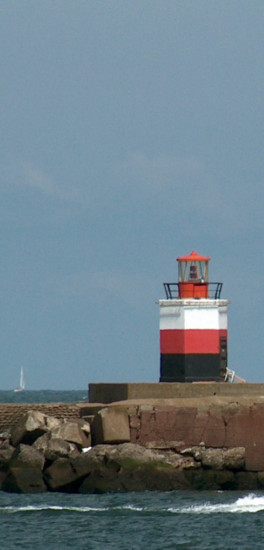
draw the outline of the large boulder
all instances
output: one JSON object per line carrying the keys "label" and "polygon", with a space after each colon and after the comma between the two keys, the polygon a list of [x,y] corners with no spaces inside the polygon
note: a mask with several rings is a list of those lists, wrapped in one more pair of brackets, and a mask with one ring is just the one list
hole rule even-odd
{"label": "large boulder", "polygon": [[240,470],[244,470],[245,466],[245,447],[237,447],[233,448],[225,449],[223,451],[224,467],[229,470],[235,471]]}
{"label": "large boulder", "polygon": [[193,447],[187,448],[180,451],[183,456],[192,456],[198,464],[199,462],[201,466],[205,468],[210,468],[216,470],[222,470],[224,469],[236,471],[245,469],[245,447],[227,448],[207,448],[203,446],[195,446]]}
{"label": "large boulder", "polygon": [[49,415],[45,415],[45,419],[46,431],[48,432],[52,432],[54,431],[60,427],[63,421],[63,420]]}
{"label": "large boulder", "polygon": [[47,431],[46,420],[46,415],[38,411],[33,410],[28,412],[22,416],[16,425],[12,428],[11,433],[11,444],[15,447],[20,443],[32,444],[38,437]]}
{"label": "large boulder", "polygon": [[185,470],[185,478],[188,480],[190,488],[194,490],[229,490],[237,488],[236,485],[235,475],[232,471],[224,470],[217,470],[200,468],[196,469]]}
{"label": "large boulder", "polygon": [[109,445],[105,445],[101,444],[103,445],[98,445],[92,448],[88,451],[83,453],[78,456],[71,459],[71,462],[73,469],[77,476],[77,478],[82,478],[88,475],[93,471],[100,467],[105,462]]}
{"label": "large boulder", "polygon": [[3,480],[2,489],[8,492],[27,493],[34,493],[45,492],[47,488],[43,480],[42,471],[45,461],[43,453],[42,453],[33,447],[25,444],[19,444],[13,453],[10,461],[8,470],[5,479]]}
{"label": "large boulder", "polygon": [[42,453],[45,456],[46,451],[48,447],[51,435],[51,434],[47,432],[45,433],[36,439],[32,445],[32,447],[36,449]]}
{"label": "large boulder", "polygon": [[91,446],[91,441],[90,426],[87,422],[83,421],[70,421],[64,420],[61,425],[52,432],[54,437],[58,439],[63,440],[76,445],[81,449],[86,448]]}
{"label": "large boulder", "polygon": [[245,490],[249,491],[256,490],[261,488],[261,484],[257,472],[253,472],[241,471],[242,472],[237,472],[234,474],[235,478],[235,489],[242,491]]}
{"label": "large boulder", "polygon": [[0,470],[0,490],[3,490],[3,485],[5,480],[7,476],[7,472],[2,470],[1,472]]}
{"label": "large boulder", "polygon": [[91,428],[90,423],[87,419],[83,418],[74,419],[76,420],[74,421],[79,425],[81,429],[85,434],[88,438],[91,437]]}
{"label": "large boulder", "polygon": [[51,434],[51,436],[77,445],[80,449],[91,445],[91,439],[90,426],[88,422],[82,419],[70,420],[65,419],[61,420],[34,410],[35,411],[28,411],[13,428],[11,432],[11,443],[15,448],[19,443],[23,443],[31,445],[39,438],[45,434]]}
{"label": "large boulder", "polygon": [[46,460],[51,462],[61,457],[66,458],[78,456],[80,452],[77,445],[56,437],[51,433],[46,433],[41,436],[33,443],[33,447],[37,449],[42,452]]}
{"label": "large boulder", "polygon": [[46,491],[47,489],[42,477],[42,473],[39,468],[11,467],[9,470],[7,475],[3,482],[2,487],[3,491],[18,493],[41,493]]}
{"label": "large boulder", "polygon": [[44,479],[48,487],[52,491],[65,491],[76,492],[76,482],[78,477],[71,464],[70,460],[63,458],[57,458],[44,472]]}
{"label": "large boulder", "polygon": [[106,447],[106,451],[105,456],[107,457],[107,461],[113,461],[120,465],[124,464],[126,460],[138,462],[142,463],[164,461],[164,455],[158,451],[156,452],[152,450],[136,444],[130,443],[124,443],[117,445],[113,446],[109,445]]}
{"label": "large boulder", "polygon": [[20,444],[13,453],[9,466],[11,468],[15,467],[16,468],[18,467],[22,469],[24,468],[27,469],[29,468],[42,470],[44,466],[45,459],[43,453],[31,446],[24,444]]}
{"label": "large boulder", "polygon": [[77,457],[72,459],[71,462],[72,466],[78,477],[84,477],[103,465],[109,468],[112,464],[118,467],[116,468],[125,467],[133,463],[141,464],[151,462],[166,462],[165,456],[135,444],[127,443],[117,445],[101,444],[97,445],[87,452],[82,454]]}
{"label": "large boulder", "polygon": [[77,445],[59,438],[52,437],[49,442],[48,448],[45,453],[45,459],[49,461],[53,461],[59,458],[71,458],[79,456],[80,452]]}
{"label": "large boulder", "polygon": [[216,470],[223,470],[224,466],[224,454],[223,449],[207,448],[209,449],[202,449],[201,452],[201,460],[203,467],[208,468],[210,468]]}
{"label": "large boulder", "polygon": [[[82,493],[101,492],[132,491],[155,490],[169,490],[183,488],[191,488],[183,473],[183,468],[177,468],[172,463],[172,457],[162,453],[150,450],[135,444],[127,443],[116,445],[99,445],[95,447],[88,452],[71,461],[73,469],[78,477],[82,481],[78,491]],[[180,457],[182,463],[190,461],[190,457]]]}
{"label": "large boulder", "polygon": [[13,455],[15,451],[15,447],[14,447],[10,444],[9,440],[2,440],[0,444],[0,470],[6,470]]}
{"label": "large boulder", "polygon": [[130,442],[130,433],[129,418],[128,414],[126,410],[121,408],[107,408],[107,407],[100,410],[95,417],[93,423],[93,443],[94,445],[106,443],[107,444],[114,444],[126,442]]}
{"label": "large boulder", "polygon": [[120,468],[113,463],[108,465],[103,464],[84,479],[79,488],[79,493],[94,493],[138,491],[154,490],[167,491],[181,489],[189,489],[191,488],[184,474],[181,470],[177,470],[170,465],[165,463],[146,462],[142,464],[134,464],[132,462]]}

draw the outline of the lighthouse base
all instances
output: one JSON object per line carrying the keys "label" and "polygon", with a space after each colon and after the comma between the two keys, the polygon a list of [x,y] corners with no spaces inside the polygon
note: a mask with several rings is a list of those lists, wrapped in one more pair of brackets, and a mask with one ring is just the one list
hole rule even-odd
{"label": "lighthouse base", "polygon": [[222,382],[225,380],[226,370],[226,361],[223,360],[219,354],[161,354],[160,365],[160,382],[202,382],[209,381]]}

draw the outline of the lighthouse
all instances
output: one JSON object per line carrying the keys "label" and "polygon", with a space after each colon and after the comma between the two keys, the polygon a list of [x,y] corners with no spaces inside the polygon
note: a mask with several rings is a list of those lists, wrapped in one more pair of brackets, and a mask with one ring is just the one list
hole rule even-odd
{"label": "lighthouse", "polygon": [[190,382],[209,381],[224,382],[227,376],[228,305],[229,301],[221,298],[222,282],[209,282],[209,267],[210,257],[200,255],[193,250],[188,256],[177,257],[178,267],[178,283],[163,283],[167,299],[159,300],[160,312],[160,382]]}

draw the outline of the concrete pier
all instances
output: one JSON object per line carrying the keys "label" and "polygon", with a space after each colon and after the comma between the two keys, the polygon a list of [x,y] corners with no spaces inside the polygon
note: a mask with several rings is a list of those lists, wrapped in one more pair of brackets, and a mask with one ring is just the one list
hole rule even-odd
{"label": "concrete pier", "polygon": [[236,397],[263,397],[264,403],[264,383],[243,383],[243,384],[216,382],[172,383],[163,383],[89,383],[89,403],[102,403],[106,404],[118,401],[144,399],[162,399],[185,398],[195,397],[200,398],[212,396],[227,397],[231,396]]}

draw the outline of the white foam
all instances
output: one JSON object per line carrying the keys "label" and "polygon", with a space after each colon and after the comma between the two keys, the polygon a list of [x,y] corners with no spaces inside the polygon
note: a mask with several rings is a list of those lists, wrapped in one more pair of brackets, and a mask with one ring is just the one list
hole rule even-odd
{"label": "white foam", "polygon": [[208,502],[198,505],[186,507],[178,508],[169,508],[170,513],[187,513],[200,514],[223,513],[255,513],[264,510],[264,496],[259,497],[253,494],[250,494],[246,496],[239,498],[234,502],[230,503],[226,503],[212,504]]}
{"label": "white foam", "polygon": [[136,511],[137,512],[145,511],[146,510],[142,507],[140,507],[133,505],[125,505],[121,506],[115,507],[115,509],[122,510]]}
{"label": "white foam", "polygon": [[[258,496],[254,494],[249,494],[232,502],[228,503],[221,502],[217,503],[204,502],[198,505],[173,507],[143,507],[132,504],[126,504],[118,506],[99,507],[81,506],[36,505],[20,506],[4,506],[0,507],[0,513],[18,513],[50,511],[61,512],[90,513],[98,513],[116,510],[140,513],[166,513],[189,514],[236,513],[255,513],[264,510],[264,496]],[[223,500],[223,492],[220,499]]]}
{"label": "white foam", "polygon": [[82,512],[102,512],[110,510],[108,507],[103,508],[87,507],[77,507],[57,506],[39,505],[41,506],[35,505],[29,506],[8,506],[0,507],[0,512],[13,513],[30,512],[53,511],[57,511]]}

